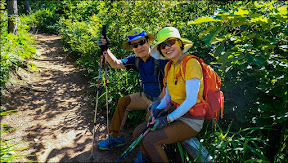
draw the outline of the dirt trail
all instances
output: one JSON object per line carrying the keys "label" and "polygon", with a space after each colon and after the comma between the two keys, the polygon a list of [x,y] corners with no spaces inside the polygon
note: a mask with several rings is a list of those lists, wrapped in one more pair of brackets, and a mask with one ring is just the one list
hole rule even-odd
{"label": "dirt trail", "polygon": [[[73,61],[63,51],[60,45],[60,36],[52,35],[37,34],[38,45],[37,52],[40,56],[34,62],[41,71],[32,73],[21,69],[17,72],[23,80],[16,81],[14,87],[8,87],[1,100],[1,105],[5,106],[8,110],[17,109],[18,113],[1,118],[1,123],[8,122],[8,127],[16,128],[18,129],[6,135],[0,135],[4,139],[14,138],[10,143],[23,142],[18,147],[30,147],[19,154],[30,155],[34,155],[14,160],[18,162],[36,161],[41,162],[89,162],[92,145],[92,135],[94,112],[94,107],[91,100],[95,94],[89,87],[89,81],[83,77],[82,73],[75,65]],[[95,135],[94,162],[114,162],[132,141],[131,134],[126,134],[127,145],[125,147],[110,151],[100,151],[97,146],[98,142],[106,138],[106,120],[103,112],[97,115],[97,130]],[[138,150],[136,148],[124,161],[131,162],[135,156]],[[125,131],[131,133],[130,129]]]}

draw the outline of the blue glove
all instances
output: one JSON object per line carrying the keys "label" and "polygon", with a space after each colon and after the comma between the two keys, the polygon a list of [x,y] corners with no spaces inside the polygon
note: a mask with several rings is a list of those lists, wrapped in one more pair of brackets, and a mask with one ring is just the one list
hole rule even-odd
{"label": "blue glove", "polygon": [[[103,36],[101,34],[98,39],[97,44],[99,47],[106,45],[108,46],[109,44],[109,40],[110,39],[106,38],[107,39],[103,38]],[[103,43],[102,40],[106,40],[107,41]],[[101,37],[101,36],[102,36],[102,37]]]}
{"label": "blue glove", "polygon": [[153,130],[162,129],[164,127],[168,125],[167,116],[164,116],[160,117],[154,120],[155,123],[153,127]]}
{"label": "blue glove", "polygon": [[155,117],[155,120],[158,114],[159,114],[161,110],[157,109],[155,109],[151,115],[150,115],[148,119],[148,123],[151,123],[152,119],[152,117]]}
{"label": "blue glove", "polygon": [[151,110],[153,113],[154,111],[159,104],[160,104],[160,100],[157,99],[157,100],[148,107],[147,110]]}
{"label": "blue glove", "polygon": [[97,43],[97,44],[99,47],[104,45],[102,42],[101,37],[99,37]]}

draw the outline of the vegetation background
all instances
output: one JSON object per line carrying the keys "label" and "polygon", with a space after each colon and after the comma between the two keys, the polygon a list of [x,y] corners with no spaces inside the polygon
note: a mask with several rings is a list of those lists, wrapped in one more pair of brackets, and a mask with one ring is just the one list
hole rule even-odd
{"label": "vegetation background", "polygon": [[[287,1],[232,1],[228,2],[216,1],[136,1],[132,0],[124,1],[101,1],[91,0],[87,1],[65,0],[46,1],[42,0],[30,0],[31,12],[26,11],[24,1],[18,1],[19,22],[17,35],[7,31],[8,14],[5,9],[1,11],[1,89],[5,89],[5,84],[9,79],[9,74],[14,73],[18,67],[37,69],[29,60],[36,54],[34,38],[30,36],[28,32],[37,32],[37,30],[61,35],[64,50],[72,56],[80,67],[85,70],[85,76],[92,81],[91,88],[96,90],[100,52],[96,42],[101,33],[102,25],[107,24],[107,35],[110,40],[110,50],[119,58],[127,57],[133,51],[123,51],[122,44],[126,39],[126,33],[134,27],[143,27],[147,32],[155,34],[166,26],[172,26],[178,28],[182,36],[194,42],[194,46],[190,49],[190,53],[200,57],[217,71],[222,80],[222,89],[225,97],[224,118],[220,119],[216,127],[211,127],[211,122],[206,122],[200,134],[197,136],[206,147],[217,162],[287,162],[287,140],[288,136],[287,121],[288,117],[287,104],[287,70],[288,64],[287,57],[288,43],[287,32]],[[138,91],[136,72],[114,69],[108,67],[109,102],[110,113],[112,116],[119,97]],[[129,124],[135,125],[142,121],[144,112],[133,112],[129,116]],[[100,109],[105,109],[105,89],[101,89],[100,96]],[[1,0],[0,8],[4,9],[7,1]]]}

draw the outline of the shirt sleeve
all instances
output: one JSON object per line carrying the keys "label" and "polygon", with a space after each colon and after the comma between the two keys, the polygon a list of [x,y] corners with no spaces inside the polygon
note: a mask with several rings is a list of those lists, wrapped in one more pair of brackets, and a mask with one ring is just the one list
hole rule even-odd
{"label": "shirt sleeve", "polygon": [[196,78],[192,78],[194,79],[190,79],[185,82],[186,95],[186,99],[184,101],[178,108],[168,115],[168,117],[171,121],[171,122],[177,119],[182,116],[186,113],[196,104],[197,100],[198,93],[200,85],[200,80]]}
{"label": "shirt sleeve", "polygon": [[197,59],[193,58],[191,59],[189,59],[186,64],[185,80],[186,81],[190,79],[196,78],[201,80],[202,78],[203,80],[203,75],[202,68],[200,64]]}
{"label": "shirt sleeve", "polygon": [[131,55],[126,58],[121,59],[122,63],[126,68],[126,69],[130,70],[128,69],[132,69],[131,68],[136,70],[137,69],[135,63],[136,57],[138,57],[134,54],[132,55]]}

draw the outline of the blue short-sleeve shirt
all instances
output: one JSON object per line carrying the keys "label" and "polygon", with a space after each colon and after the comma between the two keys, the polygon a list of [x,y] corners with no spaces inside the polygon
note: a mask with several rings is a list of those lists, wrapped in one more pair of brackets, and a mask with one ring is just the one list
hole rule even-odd
{"label": "blue short-sleeve shirt", "polygon": [[[154,58],[150,56],[145,62],[141,59],[139,59],[139,62],[138,69],[142,83],[144,87],[144,92],[147,96],[148,95],[155,97],[158,97],[160,94],[162,90],[161,86],[163,81],[159,81],[159,74],[160,73],[162,73],[163,78],[164,76],[164,70],[166,63],[170,60],[158,60],[159,66],[159,70],[158,70],[157,69],[156,63]],[[130,68],[137,70],[136,65],[136,57],[138,57],[134,54],[127,57],[128,58],[121,59],[122,62],[126,69],[132,69]],[[157,71],[160,71],[158,74]]]}

